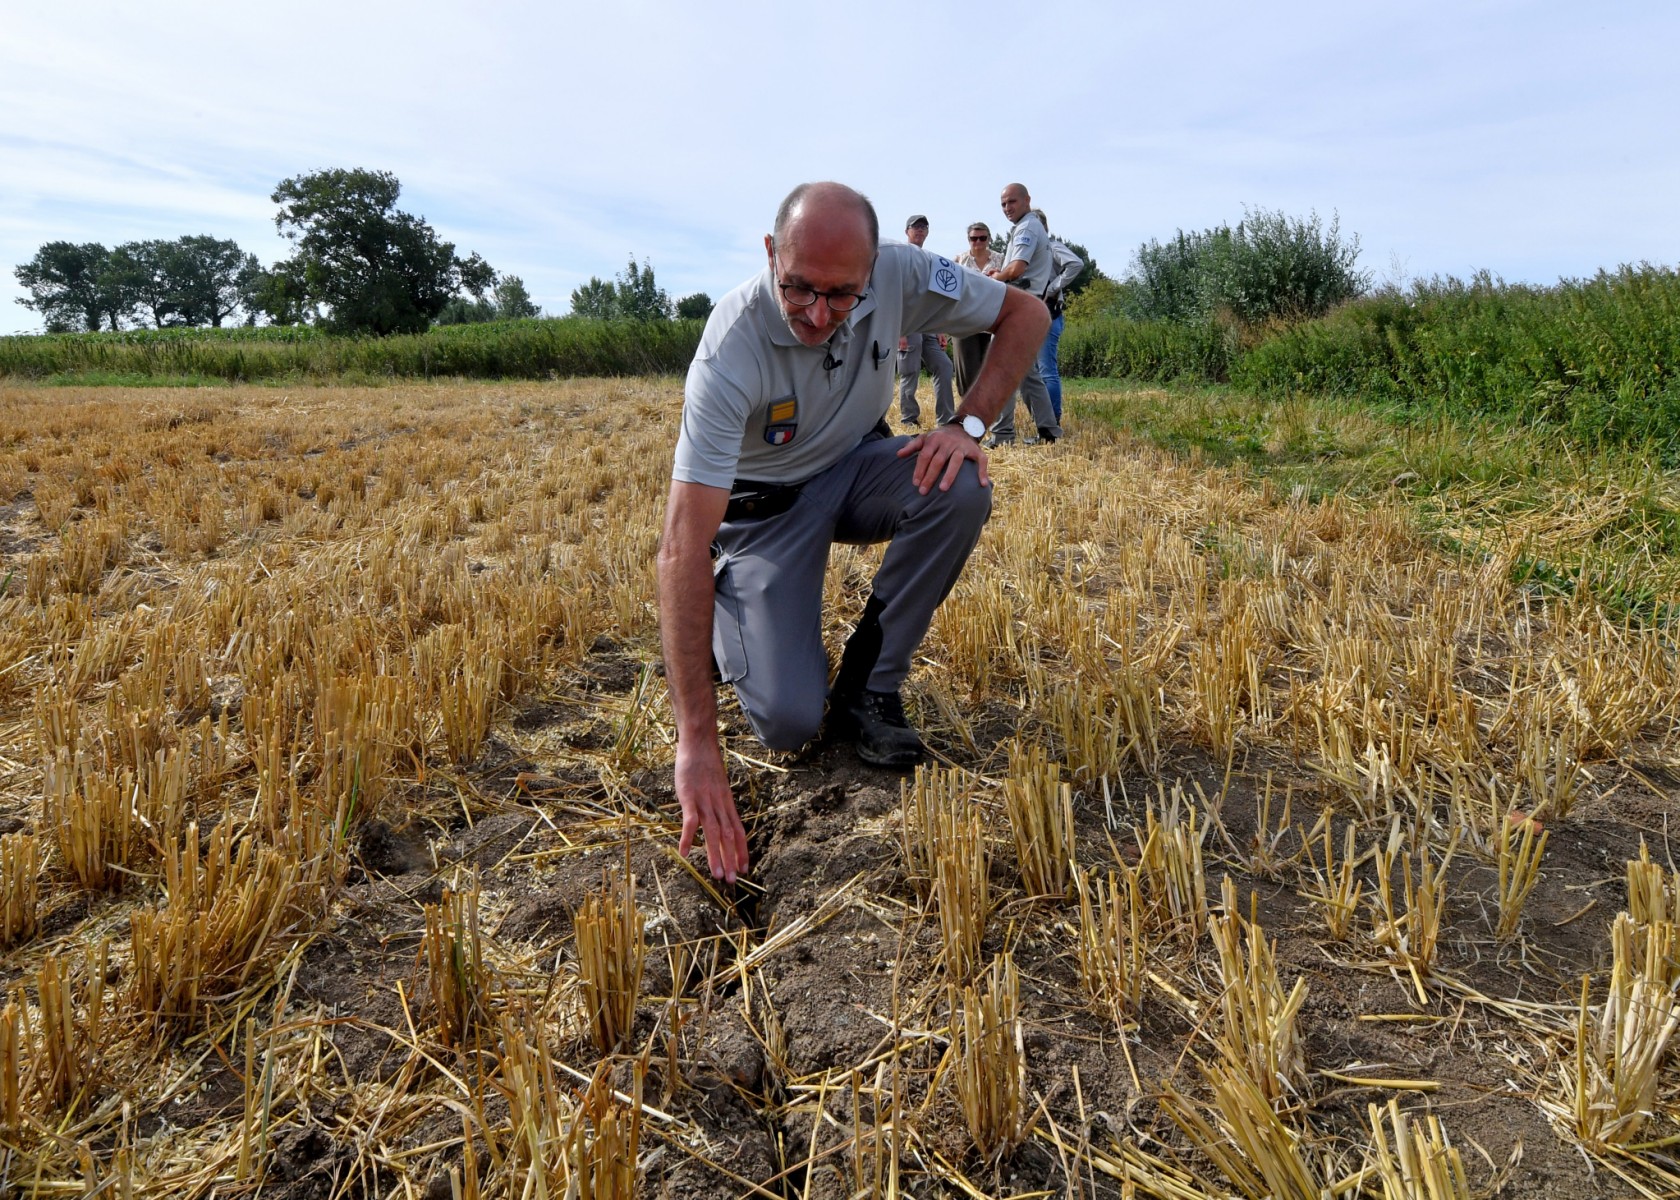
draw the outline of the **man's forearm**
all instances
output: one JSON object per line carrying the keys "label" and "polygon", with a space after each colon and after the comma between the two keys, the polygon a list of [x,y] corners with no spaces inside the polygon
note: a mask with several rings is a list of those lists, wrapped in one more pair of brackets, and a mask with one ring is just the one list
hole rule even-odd
{"label": "man's forearm", "polygon": [[710,555],[706,546],[674,545],[662,545],[658,559],[660,621],[667,682],[680,739],[716,739],[717,701],[711,673],[711,648],[714,588]]}
{"label": "man's forearm", "polygon": [[989,425],[996,420],[1037,355],[1050,325],[1049,312],[1041,301],[1018,289],[1007,292],[998,320],[991,328],[992,337],[981,371],[959,407],[961,414],[972,413]]}

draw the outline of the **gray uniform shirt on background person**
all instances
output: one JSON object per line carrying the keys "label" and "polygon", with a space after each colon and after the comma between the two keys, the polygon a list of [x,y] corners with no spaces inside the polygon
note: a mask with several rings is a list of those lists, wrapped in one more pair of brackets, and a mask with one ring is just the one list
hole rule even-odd
{"label": "gray uniform shirt on background person", "polygon": [[1029,211],[1012,226],[1003,258],[1004,265],[1023,259],[1028,264],[1025,273],[1012,282],[1022,287],[1036,297],[1042,297],[1055,273],[1054,261],[1048,233],[1038,218]]}
{"label": "gray uniform shirt on background person", "polygon": [[[1022,287],[1036,297],[1042,297],[1055,272],[1054,260],[1047,231],[1041,221],[1030,210],[1012,226],[1003,258],[1003,267],[1017,261],[1025,261],[1028,267],[1009,285]],[[1035,360],[1022,379],[1019,395],[1028,405],[1041,436],[1053,440],[1061,436],[1061,428],[1052,406],[1048,391],[1037,365],[1035,347]],[[1002,442],[1014,441],[1014,404],[1006,404],[993,428],[995,436]]]}
{"label": "gray uniform shirt on background person", "polygon": [[1061,299],[1065,291],[1085,268],[1085,261],[1058,238],[1049,236],[1053,268],[1053,276],[1041,297],[1048,302]]}
{"label": "gray uniform shirt on background person", "polygon": [[1001,312],[1005,285],[959,268],[952,260],[910,245],[891,243],[881,245],[865,297],[824,346],[806,347],[797,340],[782,314],[770,269],[725,295],[710,318],[687,376],[673,479],[728,489],[737,478],[770,483],[799,483],[811,478],[858,446],[888,411],[893,399],[894,359],[901,334],[941,331],[961,334],[988,330]]}

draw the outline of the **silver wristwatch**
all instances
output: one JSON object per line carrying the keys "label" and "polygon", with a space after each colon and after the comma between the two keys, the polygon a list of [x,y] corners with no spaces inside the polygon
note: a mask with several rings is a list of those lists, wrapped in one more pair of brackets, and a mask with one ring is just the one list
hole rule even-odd
{"label": "silver wristwatch", "polygon": [[984,435],[986,431],[986,424],[977,416],[971,413],[963,416],[960,423],[963,430],[978,442]]}

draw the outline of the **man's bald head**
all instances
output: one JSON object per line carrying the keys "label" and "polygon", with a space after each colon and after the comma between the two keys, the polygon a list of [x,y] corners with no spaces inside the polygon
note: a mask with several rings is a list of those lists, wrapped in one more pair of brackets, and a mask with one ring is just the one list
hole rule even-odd
{"label": "man's bald head", "polygon": [[848,232],[848,225],[865,241],[872,256],[880,239],[878,217],[872,204],[863,194],[841,183],[829,181],[803,183],[794,188],[782,202],[777,211],[773,234],[778,244],[797,238],[802,226],[813,223],[833,233]]}
{"label": "man's bald head", "polygon": [[1017,182],[1006,185],[1001,194],[1001,207],[1006,217],[1012,222],[1018,222],[1031,208],[1031,197],[1023,184]]}
{"label": "man's bald head", "polygon": [[[868,290],[879,245],[878,219],[871,203],[860,193],[840,183],[822,182],[802,184],[790,193],[778,210],[774,234],[765,237],[765,247],[778,290],[780,307],[789,327],[801,343],[811,347],[823,343],[846,320],[856,303]],[[792,304],[788,299],[790,287],[795,295],[815,293],[818,298],[810,304]],[[831,301],[841,295],[854,299],[837,310]]]}

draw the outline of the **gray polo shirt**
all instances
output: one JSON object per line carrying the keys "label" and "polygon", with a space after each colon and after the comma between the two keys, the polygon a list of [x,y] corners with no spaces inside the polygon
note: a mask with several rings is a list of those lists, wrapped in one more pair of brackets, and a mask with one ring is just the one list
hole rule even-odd
{"label": "gray polo shirt", "polygon": [[1033,295],[1042,297],[1055,271],[1049,236],[1042,222],[1029,211],[1012,226],[1004,257],[1004,265],[1023,259],[1027,262],[1027,271],[1013,282],[1022,287]]}
{"label": "gray polo shirt", "polygon": [[680,432],[673,469],[674,480],[727,488],[737,479],[795,484],[813,477],[855,448],[887,412],[891,403],[899,335],[926,332],[973,333],[991,328],[1001,311],[1006,287],[941,256],[907,244],[882,244],[864,299],[823,346],[804,347],[786,324],[770,269],[727,294],[711,314],[686,380]]}

